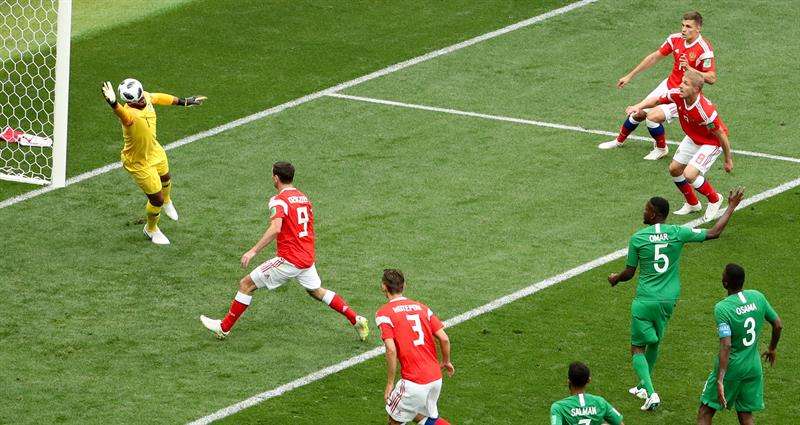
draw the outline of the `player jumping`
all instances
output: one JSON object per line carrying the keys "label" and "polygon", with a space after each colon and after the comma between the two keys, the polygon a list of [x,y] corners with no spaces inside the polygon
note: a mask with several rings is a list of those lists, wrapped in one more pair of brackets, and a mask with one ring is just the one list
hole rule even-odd
{"label": "player jumping", "polygon": [[[710,43],[700,35],[703,19],[699,12],[694,11],[683,14],[681,33],[670,34],[660,48],[647,56],[630,72],[618,80],[617,87],[622,88],[635,76],[651,67],[669,54],[674,58],[673,68],[668,78],[662,81],[646,98],[657,98],[663,96],[670,89],[678,87],[686,70],[690,68],[700,73],[707,84],[714,84],[717,79],[714,54]],[[644,119],[655,144],[654,149],[643,158],[647,160],[657,160],[667,155],[668,151],[663,123],[668,122],[677,117],[677,110],[673,104],[665,104],[648,112],[640,110],[633,113],[628,112],[628,116],[621,127],[619,135],[613,140],[597,145],[601,149],[609,149],[621,147],[628,136]]]}
{"label": "player jumping", "polygon": [[[376,323],[380,330],[386,348],[387,380],[384,396],[390,425],[403,424],[412,420],[421,425],[450,425],[447,421],[438,417],[437,401],[441,391],[442,375],[440,368],[445,370],[451,377],[455,371],[450,359],[450,342],[441,322],[431,309],[422,303],[405,298],[403,294],[405,283],[403,273],[395,269],[388,269],[383,272],[381,289],[389,302],[383,305],[376,313]],[[394,384],[398,360],[401,367],[401,380]],[[441,364],[439,363],[434,338],[439,342],[442,354]]]}
{"label": "player jumping", "polygon": [[294,277],[311,297],[323,302],[332,309],[345,316],[355,328],[361,340],[366,340],[369,332],[366,318],[358,315],[339,294],[322,287],[320,278],[315,267],[315,243],[314,220],[312,205],[307,196],[292,186],[295,170],[292,164],[285,162],[276,162],[272,168],[272,178],[274,186],[279,192],[269,200],[270,224],[260,240],[241,257],[241,264],[244,269],[257,254],[275,239],[277,247],[277,255],[254,269],[240,280],[239,289],[226,316],[221,320],[211,319],[203,315],[199,316],[202,324],[220,339],[227,337],[232,327],[250,305],[253,291],[260,288],[276,289]]}
{"label": "player jumping", "polygon": [[703,390],[697,421],[698,425],[710,425],[716,411],[725,408],[735,407],[740,425],[754,425],[753,412],[764,410],[763,393],[763,372],[758,350],[758,341],[764,321],[769,322],[772,327],[771,341],[763,356],[771,365],[775,364],[777,347],[782,331],[782,322],[763,294],[755,290],[743,290],[745,271],[740,265],[728,264],[723,272],[722,283],[728,294],[726,298],[716,304],[714,311],[720,342],[719,354]]}
{"label": "player jumping", "polygon": [[202,104],[206,97],[196,96],[181,98],[166,94],[145,92],[140,82],[134,79],[126,79],[119,86],[120,97],[124,104],[117,103],[116,95],[110,82],[103,83],[101,91],[105,99],[119,119],[122,125],[124,144],[121,156],[123,166],[147,197],[148,201],[145,207],[147,222],[144,228],[145,235],[155,244],[166,245],[170,243],[169,239],[162,233],[158,226],[159,216],[162,209],[172,220],[178,220],[178,214],[171,200],[171,178],[166,154],[156,137],[156,127],[157,121],[154,105],[168,105],[191,106]]}
{"label": "player jumping", "polygon": [[644,206],[643,221],[648,226],[638,231],[630,238],[625,269],[620,273],[613,273],[607,278],[612,287],[619,283],[632,279],[637,269],[640,269],[636,293],[631,305],[631,348],[633,368],[640,380],[638,385],[629,389],[629,393],[646,400],[641,410],[655,410],[661,401],[652,384],[651,375],[658,357],[659,345],[663,338],[666,327],[680,294],[680,276],[679,265],[681,252],[684,244],[690,242],[700,242],[717,238],[721,235],[736,207],[743,198],[743,188],[738,188],[730,191],[728,208],[711,229],[696,229],[664,223],[669,213],[668,201],[660,197],[653,197]]}
{"label": "player jumping", "polygon": [[[636,105],[631,106],[627,109],[634,114],[657,105],[671,105],[677,108],[681,126],[686,134],[669,166],[669,170],[674,182],[686,199],[684,205],[673,214],[684,215],[701,210],[702,206],[694,192],[696,190],[705,196],[709,202],[704,217],[707,221],[713,219],[723,202],[722,196],[715,190],[704,176],[720,154],[724,153],[724,170],[729,173],[734,168],[730,142],[728,138],[728,129],[722,121],[715,107],[702,93],[703,77],[697,73],[689,70],[684,76],[678,89],[671,89],[664,96],[657,98],[648,98]],[[654,112],[651,108],[648,116]]]}
{"label": "player jumping", "polygon": [[604,398],[586,393],[585,388],[591,380],[590,371],[587,365],[580,362],[574,362],[569,365],[568,374],[568,384],[571,396],[553,403],[550,410],[551,420],[551,425],[599,425],[603,424],[616,425],[623,425],[623,416],[608,402]]}

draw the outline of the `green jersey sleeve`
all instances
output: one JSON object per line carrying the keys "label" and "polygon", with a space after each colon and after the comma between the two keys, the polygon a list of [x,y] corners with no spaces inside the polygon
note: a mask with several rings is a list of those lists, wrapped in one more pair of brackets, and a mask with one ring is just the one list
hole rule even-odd
{"label": "green jersey sleeve", "polygon": [[721,339],[727,337],[731,337],[732,335],[731,323],[727,316],[726,311],[724,307],[720,302],[715,307],[715,321],[716,321],[718,337]]}
{"label": "green jersey sleeve", "polygon": [[771,323],[775,321],[778,317],[778,315],[766,298],[762,293],[761,296],[764,305],[765,319]]}
{"label": "green jersey sleeve", "polygon": [[550,415],[551,425],[563,425],[564,423],[562,419],[562,417],[559,411],[558,404],[556,403],[552,403],[550,411]]}
{"label": "green jersey sleeve", "polygon": [[680,241],[685,243],[690,242],[702,242],[706,240],[707,236],[707,229],[697,229],[680,226],[678,228],[678,238]]}
{"label": "green jersey sleeve", "polygon": [[606,407],[606,413],[603,418],[609,425],[619,425],[623,422],[623,417],[621,413],[614,408],[611,404],[604,400]]}
{"label": "green jersey sleeve", "polygon": [[626,266],[635,268],[638,267],[639,256],[638,253],[638,246],[635,242],[635,235],[630,238],[628,246],[628,251],[627,255]]}

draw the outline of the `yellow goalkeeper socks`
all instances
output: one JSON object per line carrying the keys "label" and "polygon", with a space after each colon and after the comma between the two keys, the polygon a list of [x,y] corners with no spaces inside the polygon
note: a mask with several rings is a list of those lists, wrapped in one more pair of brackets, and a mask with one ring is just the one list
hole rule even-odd
{"label": "yellow goalkeeper socks", "polygon": [[169,180],[165,182],[162,182],[162,193],[164,201],[164,204],[167,204],[171,202],[171,196],[170,198],[171,188],[171,180]]}
{"label": "yellow goalkeeper socks", "polygon": [[157,224],[159,220],[160,210],[161,212],[161,208],[159,205],[158,207],[153,205],[148,201],[146,205],[147,229],[150,233],[157,229]]}

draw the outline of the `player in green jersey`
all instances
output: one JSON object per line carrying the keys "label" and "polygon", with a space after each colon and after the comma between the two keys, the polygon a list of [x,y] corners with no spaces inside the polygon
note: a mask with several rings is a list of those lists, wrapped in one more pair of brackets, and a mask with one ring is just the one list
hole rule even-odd
{"label": "player in green jersey", "polygon": [[622,415],[607,402],[604,398],[586,393],[585,388],[591,380],[589,368],[581,362],[573,362],[568,368],[568,384],[571,396],[555,402],[550,407],[551,425],[598,425],[606,423],[610,425],[624,425],[622,421]]}
{"label": "player in green jersey", "polygon": [[677,225],[664,224],[669,212],[669,205],[665,199],[658,197],[651,198],[645,205],[643,221],[648,226],[638,231],[630,238],[627,257],[626,267],[621,273],[613,273],[607,278],[612,287],[633,278],[638,267],[639,275],[636,293],[631,305],[631,348],[633,368],[640,380],[639,384],[628,391],[645,402],[641,410],[654,410],[659,406],[661,400],[652,385],[651,374],[657,360],[660,342],[663,338],[667,323],[672,314],[680,293],[680,277],[679,264],[680,256],[684,243],[697,242],[719,238],[736,207],[743,199],[743,188],[736,188],[729,193],[728,208],[711,229],[693,229]]}
{"label": "player in green jersey", "polygon": [[738,415],[739,423],[743,425],[754,425],[753,412],[763,410],[763,384],[762,367],[758,350],[758,341],[764,321],[770,322],[772,329],[771,341],[763,356],[772,366],[775,362],[777,345],[782,331],[782,322],[763,294],[755,290],[743,290],[745,271],[740,265],[728,264],[723,272],[722,283],[728,294],[726,298],[716,304],[714,312],[720,341],[719,354],[703,390],[697,421],[698,425],[710,425],[715,412],[724,408],[734,407]]}

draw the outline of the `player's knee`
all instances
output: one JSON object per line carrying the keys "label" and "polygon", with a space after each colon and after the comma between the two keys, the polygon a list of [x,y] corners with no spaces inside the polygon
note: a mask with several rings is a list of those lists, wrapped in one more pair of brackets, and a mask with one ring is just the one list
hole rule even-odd
{"label": "player's knee", "polygon": [[672,177],[677,177],[681,175],[682,175],[684,170],[684,166],[681,164],[674,161],[670,163],[669,167],[669,171]]}
{"label": "player's knee", "polygon": [[686,179],[691,183],[695,181],[699,176],[701,172],[697,169],[693,167],[687,167],[683,170],[683,174]]}
{"label": "player's knee", "polygon": [[161,182],[164,183],[169,182],[171,179],[171,177],[169,173],[167,173],[161,176],[160,177]]}
{"label": "player's knee", "polygon": [[328,291],[321,287],[320,288],[312,289],[308,289],[307,292],[308,295],[317,300],[322,301],[326,292]]}
{"label": "player's knee", "polygon": [[147,196],[149,201],[151,205],[158,207],[160,207],[164,204],[163,195],[160,193],[162,192],[158,192],[154,194],[148,194]]}
{"label": "player's knee", "polygon": [[239,291],[248,295],[255,291],[257,287],[250,277],[249,274],[240,280],[239,285]]}

